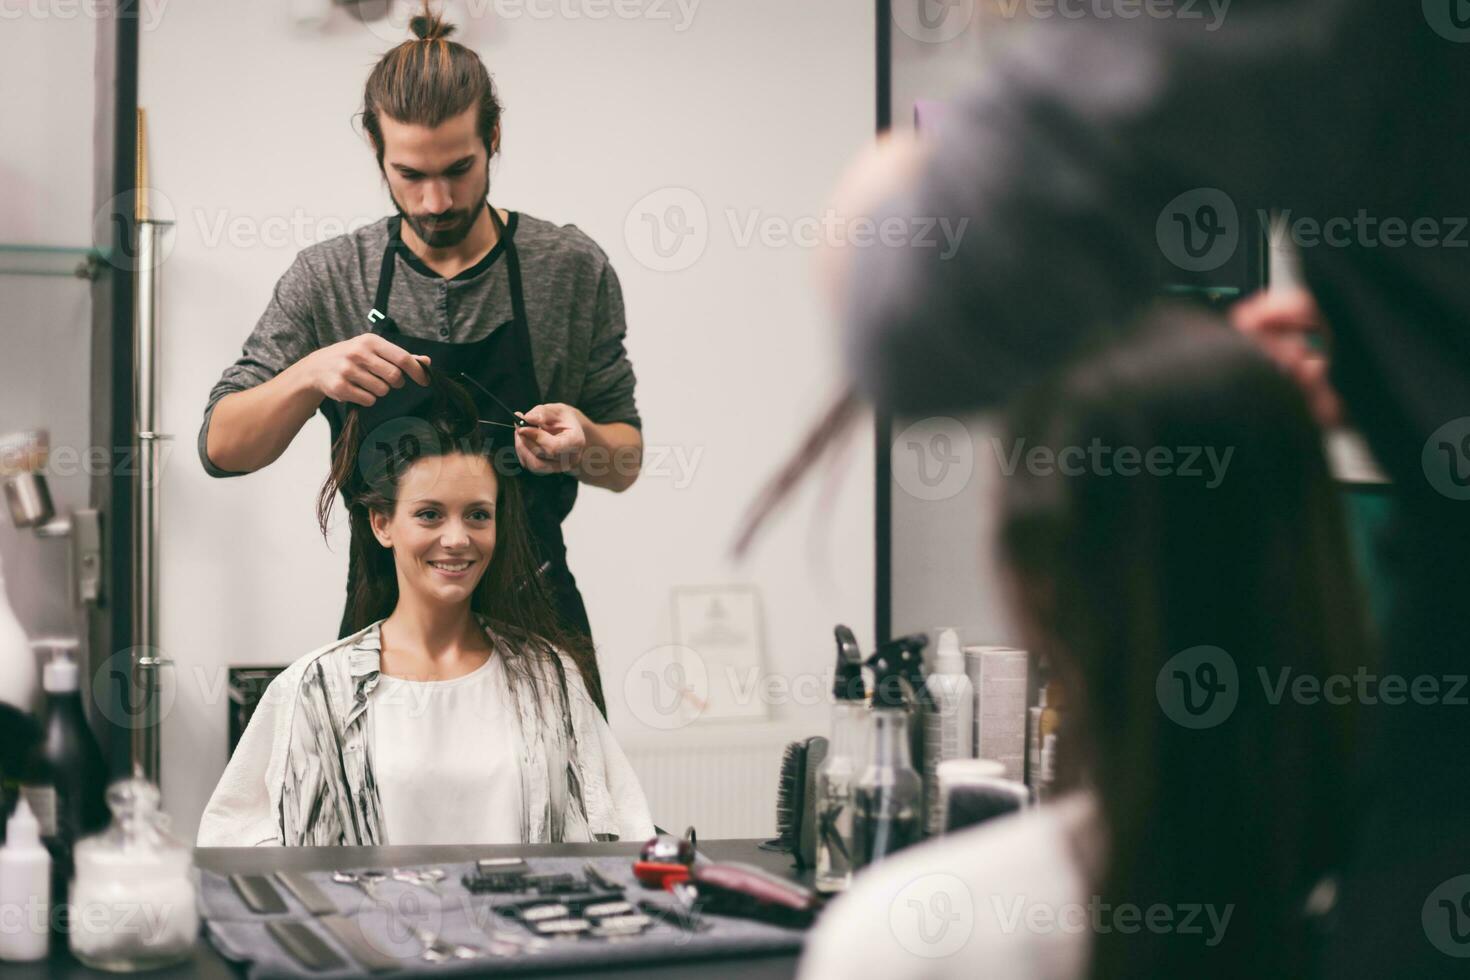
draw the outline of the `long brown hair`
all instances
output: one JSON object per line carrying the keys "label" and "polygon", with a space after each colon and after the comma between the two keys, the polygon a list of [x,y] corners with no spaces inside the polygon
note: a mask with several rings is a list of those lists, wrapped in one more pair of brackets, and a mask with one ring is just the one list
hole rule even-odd
{"label": "long brown hair", "polygon": [[421,13],[410,20],[410,28],[416,38],[402,42],[382,56],[369,75],[364,91],[362,122],[373,143],[380,168],[385,152],[379,114],[402,123],[434,127],[474,106],[477,110],[477,131],[490,157],[496,152],[495,136],[502,110],[491,76],[476,52],[448,38],[456,29],[431,9],[426,0]]}
{"label": "long brown hair", "polygon": [[[1314,885],[1345,863],[1353,812],[1353,706],[1267,694],[1282,678],[1350,676],[1365,663],[1369,641],[1337,492],[1324,457],[1320,433],[1295,385],[1246,340],[1215,321],[1173,310],[1028,392],[1007,413],[1004,448],[1050,448],[1058,467],[1019,467],[1002,481],[999,543],[1029,648],[1045,653],[1067,698],[1063,755],[1098,801],[1104,845],[1091,874],[1092,893],[1108,904],[1234,907],[1222,941],[1208,948],[1207,934],[1106,929],[1091,935],[1091,978],[1301,976],[1312,974],[1313,925],[1302,910]],[[1237,673],[1236,702],[1224,717],[1197,728],[1180,722],[1169,665],[1174,655],[1206,646],[1220,649]],[[1136,466],[1125,476],[1106,459],[1061,472],[1063,448],[1172,451],[1171,465]],[[1193,450],[1200,474],[1187,473],[1182,454]]]}
{"label": "long brown hair", "polygon": [[[496,474],[496,543],[492,558],[470,598],[471,611],[488,617],[494,630],[509,642],[513,654],[545,662],[560,678],[561,662],[553,651],[559,649],[572,659],[600,712],[606,710],[590,639],[562,624],[546,580],[538,573],[521,480],[536,478],[520,474],[511,446],[496,448],[483,432],[473,398],[460,384],[428,367],[430,401],[418,416],[393,418],[366,433],[360,410],[350,407],[332,451],[331,471],[321,490],[317,508],[319,524],[325,537],[334,501],[340,492],[348,508],[351,555],[357,573],[348,601],[348,628],[353,633],[391,614],[400,599],[393,552],[379,543],[371,527],[371,513],[393,514],[404,472],[421,459],[457,454],[484,457]],[[536,672],[526,672],[534,685]]]}

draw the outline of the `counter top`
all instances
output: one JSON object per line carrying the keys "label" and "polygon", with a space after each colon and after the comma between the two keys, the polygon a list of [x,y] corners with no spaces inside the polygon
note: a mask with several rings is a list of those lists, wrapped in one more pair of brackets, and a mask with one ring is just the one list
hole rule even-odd
{"label": "counter top", "polygon": [[[265,875],[278,870],[317,870],[368,865],[388,867],[458,861],[500,856],[627,856],[631,862],[642,843],[603,843],[518,845],[441,845],[369,847],[195,848],[196,865],[223,874],[245,871]],[[795,975],[796,955],[776,955],[741,959],[597,970],[596,975],[607,980],[695,980],[787,980]],[[699,851],[711,860],[745,862],[810,886],[811,872],[795,872],[790,855],[761,850],[754,839],[699,840]],[[92,970],[75,961],[63,943],[54,943],[50,959],[28,964],[0,962],[0,977],[4,980],[128,976]],[[191,979],[220,980],[242,976],[244,972],[219,955],[201,934],[192,959],[171,968],[136,975],[163,980]]]}

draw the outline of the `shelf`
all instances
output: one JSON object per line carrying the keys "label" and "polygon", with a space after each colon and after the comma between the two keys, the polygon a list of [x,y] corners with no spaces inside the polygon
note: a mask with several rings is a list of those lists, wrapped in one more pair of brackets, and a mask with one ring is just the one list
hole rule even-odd
{"label": "shelf", "polygon": [[106,262],[106,254],[99,249],[90,248],[17,244],[0,244],[0,275],[71,277],[93,280],[97,278]]}

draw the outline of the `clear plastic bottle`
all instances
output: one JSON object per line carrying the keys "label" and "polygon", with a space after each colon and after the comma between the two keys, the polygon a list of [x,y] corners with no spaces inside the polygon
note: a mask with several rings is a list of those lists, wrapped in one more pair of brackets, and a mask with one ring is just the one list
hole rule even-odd
{"label": "clear plastic bottle", "polygon": [[923,646],[908,643],[909,637],[883,645],[870,661],[874,676],[874,691],[868,745],[868,761],[853,791],[853,854],[855,871],[923,839],[922,780],[913,765],[910,748],[909,711],[904,691],[914,658]]}
{"label": "clear plastic bottle", "polygon": [[922,792],[921,778],[911,764],[907,712],[903,707],[874,707],[869,761],[854,790],[854,866],[859,869],[923,839]]}
{"label": "clear plastic bottle", "polygon": [[852,865],[852,788],[865,762],[867,726],[866,693],[862,675],[862,654],[849,627],[838,625],[834,631],[837,653],[833,692],[834,696],[832,733],[827,754],[817,771],[815,812],[817,823],[814,887],[820,892],[831,893],[844,890],[851,881]]}

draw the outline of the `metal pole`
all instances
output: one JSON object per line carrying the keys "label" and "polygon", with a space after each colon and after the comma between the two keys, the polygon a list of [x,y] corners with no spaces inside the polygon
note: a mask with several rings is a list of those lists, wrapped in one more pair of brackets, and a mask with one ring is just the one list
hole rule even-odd
{"label": "metal pole", "polygon": [[134,641],[132,669],[134,686],[143,714],[134,720],[131,757],[133,770],[160,787],[159,668],[173,662],[162,657],[158,648],[158,511],[160,443],[169,437],[158,432],[158,385],[159,240],[173,222],[144,219],[138,221],[135,322],[135,457],[138,461],[134,530]]}

